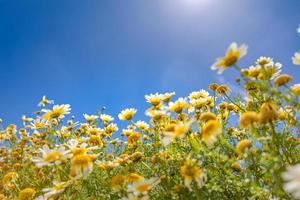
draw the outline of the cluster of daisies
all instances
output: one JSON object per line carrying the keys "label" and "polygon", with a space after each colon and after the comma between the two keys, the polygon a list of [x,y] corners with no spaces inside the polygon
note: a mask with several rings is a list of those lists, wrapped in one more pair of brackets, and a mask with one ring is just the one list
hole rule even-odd
{"label": "cluster of daisies", "polygon": [[[71,106],[67,104],[53,105],[54,101],[43,97],[39,104],[40,109],[31,117],[22,116],[23,125],[20,129],[12,123],[4,127],[4,122],[0,121],[0,199],[37,200],[86,199],[127,199],[131,200],[142,199],[290,199],[300,199],[300,135],[299,109],[300,84],[293,84],[293,76],[280,72],[284,67],[269,57],[259,57],[251,67],[241,68],[238,64],[239,59],[247,54],[247,46],[231,43],[224,57],[218,59],[211,68],[221,73],[229,67],[239,71],[241,76],[236,79],[237,85],[243,90],[243,94],[232,96],[229,85],[212,83],[206,91],[202,89],[191,93],[186,97],[175,98],[175,92],[145,95],[149,107],[145,110],[145,120],[136,119],[137,108],[129,108],[122,110],[116,119],[102,111],[92,114],[83,114],[85,122],[79,122],[74,116],[70,116]],[[292,58],[294,64],[300,65],[300,51]],[[117,121],[123,124],[118,126]]]}

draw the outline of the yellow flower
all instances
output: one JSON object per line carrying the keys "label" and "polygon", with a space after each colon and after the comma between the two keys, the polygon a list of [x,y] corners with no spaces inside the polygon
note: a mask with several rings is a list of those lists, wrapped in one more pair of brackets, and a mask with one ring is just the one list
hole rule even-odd
{"label": "yellow flower", "polygon": [[63,182],[53,181],[53,184],[54,186],[50,188],[46,188],[41,191],[45,192],[46,193],[42,196],[36,199],[50,199],[48,200],[52,199],[56,199],[60,194],[64,192],[65,188],[71,183],[67,182]]}
{"label": "yellow flower", "polygon": [[190,93],[189,98],[190,100],[194,99],[205,98],[209,96],[209,93],[206,91],[202,89],[199,91],[197,91]]}
{"label": "yellow flower", "polygon": [[69,104],[65,104],[61,105],[57,105],[53,106],[53,109],[52,110],[46,109],[41,110],[46,113],[44,115],[43,117],[44,119],[49,120],[56,119],[60,119],[64,118],[64,115],[69,114],[71,109]]}
{"label": "yellow flower", "polygon": [[130,108],[128,109],[122,110],[120,114],[118,116],[120,120],[131,120],[137,111],[136,109]]}
{"label": "yellow flower", "polygon": [[212,83],[209,85],[209,89],[215,91],[219,85],[216,83]]}
{"label": "yellow flower", "polygon": [[96,161],[96,163],[101,169],[106,170],[110,170],[119,166],[120,164],[116,162],[106,161],[108,162],[102,161]]}
{"label": "yellow flower", "polygon": [[267,66],[272,65],[274,64],[273,59],[269,57],[265,57],[261,56],[261,57],[257,59],[256,64],[257,65],[262,66],[260,67],[264,67]]}
{"label": "yellow flower", "polygon": [[146,112],[146,115],[150,117],[154,120],[160,120],[166,113],[165,111],[159,110],[150,110]]}
{"label": "yellow flower", "polygon": [[144,177],[136,173],[130,173],[127,177],[128,181],[133,182],[138,182],[145,179],[144,178]]}
{"label": "yellow flower", "polygon": [[137,132],[132,132],[128,137],[128,138],[127,142],[128,146],[132,147],[136,147],[138,142],[139,142],[140,138],[141,138],[141,134]]}
{"label": "yellow flower", "polygon": [[247,54],[247,45],[243,44],[242,45],[238,47],[237,43],[232,43],[228,48],[225,56],[221,58],[218,58],[216,62],[211,66],[211,69],[216,70],[218,70],[219,75],[220,74],[227,68],[233,65],[241,58]]}
{"label": "yellow flower", "polygon": [[286,74],[281,74],[283,75],[279,75],[274,81],[274,83],[276,87],[280,86],[285,85],[291,81],[292,81],[292,77],[290,75]]}
{"label": "yellow flower", "polygon": [[225,94],[229,93],[230,90],[228,86],[223,84],[224,85],[219,85],[216,90],[217,94]]}
{"label": "yellow flower", "polygon": [[107,123],[114,120],[115,119],[111,116],[106,114],[102,114],[101,113],[100,118],[103,122]]}
{"label": "yellow flower", "polygon": [[147,180],[142,180],[137,182],[131,183],[133,184],[128,185],[128,192],[132,193],[136,196],[141,195],[139,194],[145,195],[147,194],[149,190],[151,190],[154,186],[160,182],[159,178],[151,178]]}
{"label": "yellow flower", "polygon": [[300,95],[300,84],[296,84],[292,86],[291,89],[294,94],[298,96]]}
{"label": "yellow flower", "polygon": [[218,135],[222,133],[222,125],[219,121],[215,120],[210,120],[204,124],[202,128],[201,135],[204,142],[208,145],[212,145],[216,140]]}
{"label": "yellow flower", "polygon": [[254,126],[259,122],[260,118],[260,117],[259,113],[258,113],[251,111],[247,111],[249,112],[242,113],[239,120],[239,126],[242,128],[248,128],[252,126]]}
{"label": "yellow flower", "polygon": [[294,57],[292,57],[293,64],[298,65],[300,65],[300,50],[299,52],[295,52]]}
{"label": "yellow flower", "polygon": [[236,146],[237,151],[239,154],[243,154],[246,150],[252,147],[252,142],[250,140],[246,139],[245,139],[243,140],[242,140],[239,142],[238,143]]}
{"label": "yellow flower", "polygon": [[201,114],[199,119],[204,122],[206,122],[210,120],[216,120],[217,118],[215,114],[210,112],[205,112]]}
{"label": "yellow flower", "polygon": [[147,101],[148,102],[154,106],[158,106],[164,98],[165,97],[161,94],[155,93],[156,94],[145,95],[145,98]]}
{"label": "yellow flower", "polygon": [[187,103],[186,99],[182,98],[179,98],[178,100],[174,102],[170,102],[169,105],[169,110],[173,112],[180,113],[186,108],[188,107],[188,103]]}
{"label": "yellow flower", "polygon": [[184,180],[184,185],[187,187],[191,190],[191,186],[190,186],[193,180],[196,181],[197,184],[200,189],[204,184],[206,179],[206,177],[204,173],[195,159],[187,159],[180,168],[180,173]]}
{"label": "yellow flower", "polygon": [[125,176],[121,175],[115,175],[117,176],[113,176],[111,180],[111,184],[112,188],[116,188],[118,187],[125,182],[126,178]]}
{"label": "yellow flower", "polygon": [[162,143],[165,145],[167,145],[169,144],[176,139],[180,139],[184,138],[189,129],[190,126],[192,122],[190,122],[186,124],[182,123],[173,124],[173,125],[166,127],[167,128],[162,139]]}
{"label": "yellow flower", "polygon": [[34,198],[36,191],[34,189],[30,188],[26,188],[20,191],[18,196],[18,200],[32,200]]}
{"label": "yellow flower", "polygon": [[270,102],[266,102],[264,103],[263,103],[260,109],[260,114],[259,112],[260,119],[260,123],[267,123],[277,119],[278,117],[278,106],[274,103]]}
{"label": "yellow flower", "polygon": [[52,104],[55,102],[53,100],[49,100],[45,97],[47,96],[43,96],[41,101],[40,101],[38,105],[42,107],[44,107],[48,104]]}
{"label": "yellow flower", "polygon": [[234,162],[233,164],[232,162],[231,168],[234,169],[234,170],[239,172],[239,170],[240,172],[242,168],[240,163],[236,162]]}
{"label": "yellow flower", "polygon": [[86,177],[91,173],[93,169],[93,165],[92,158],[90,155],[83,154],[79,154],[79,155],[74,156],[71,161],[71,176],[78,178],[79,177]]}
{"label": "yellow flower", "polygon": [[9,190],[14,188],[14,183],[17,179],[18,178],[18,174],[15,172],[9,172],[5,174],[2,179],[2,183],[4,187],[4,188]]}
{"label": "yellow flower", "polygon": [[144,121],[139,120],[139,121],[136,122],[136,125],[139,129],[144,130],[148,129],[149,128],[149,124],[148,124]]}
{"label": "yellow flower", "polygon": [[175,95],[175,92],[170,92],[172,93],[164,93],[163,96],[163,101],[167,103],[169,102],[171,98]]}
{"label": "yellow flower", "polygon": [[94,115],[83,114],[83,115],[85,119],[88,123],[94,122],[95,120],[99,118],[98,116]]}
{"label": "yellow flower", "polygon": [[41,149],[40,147],[40,152],[42,153],[42,157],[35,157],[31,159],[34,161],[37,167],[50,166],[54,164],[61,164],[61,163],[66,161],[67,159],[71,157],[70,151],[61,146],[53,149],[50,149],[48,145],[44,145]]}
{"label": "yellow flower", "polygon": [[103,146],[103,142],[101,137],[97,135],[91,135],[90,134],[89,139],[88,141],[90,145],[94,145],[102,147]]}

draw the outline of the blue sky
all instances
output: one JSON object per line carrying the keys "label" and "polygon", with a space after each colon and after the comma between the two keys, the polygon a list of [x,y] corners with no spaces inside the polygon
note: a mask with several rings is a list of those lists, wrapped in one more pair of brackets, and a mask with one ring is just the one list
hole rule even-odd
{"label": "blue sky", "polygon": [[145,94],[160,92],[175,91],[178,96],[183,96],[192,91],[207,87],[210,82],[233,82],[236,75],[233,69],[226,70],[221,77],[209,69],[216,57],[222,56],[228,45],[233,41],[249,44],[249,53],[239,64],[246,67],[252,64],[261,55],[273,57],[277,61],[282,63],[284,72],[292,74],[297,82],[300,76],[300,67],[292,65],[291,56],[300,49],[300,36],[295,32],[300,22],[300,1],[296,0],[157,0],[91,0],[87,1],[67,0],[40,1],[36,0],[0,0],[0,116],[6,123],[19,123],[22,114],[31,115],[37,108],[37,103],[44,94],[58,104],[69,103],[72,107],[72,113],[82,119],[82,113],[92,114],[104,105],[107,109],[107,113],[116,116],[123,108],[134,107],[139,110],[138,117],[142,117],[147,104],[144,99]]}

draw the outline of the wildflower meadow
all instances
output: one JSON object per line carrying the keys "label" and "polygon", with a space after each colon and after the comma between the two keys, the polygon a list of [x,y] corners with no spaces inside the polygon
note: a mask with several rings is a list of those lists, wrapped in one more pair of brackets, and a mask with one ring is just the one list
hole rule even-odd
{"label": "wildflower meadow", "polygon": [[[248,45],[232,43],[223,57],[217,59],[211,68],[221,76],[224,70],[236,70],[241,74],[236,80],[236,86],[244,90],[241,94],[233,95],[229,86],[224,84],[213,83],[202,89],[197,88],[186,97],[177,97],[175,92],[159,93],[145,95],[145,99],[149,104],[148,110],[143,111],[130,107],[121,111],[118,116],[112,116],[104,110],[95,113],[83,114],[85,121],[80,122],[71,113],[71,105],[67,104],[56,105],[52,99],[44,96],[38,105],[39,109],[34,116],[23,116],[23,127],[18,127],[14,124],[3,126],[5,119],[1,119],[0,136],[0,199],[35,200],[66,200],[127,199],[131,200],[162,199],[260,199],[264,200],[287,199],[300,199],[300,124],[299,117],[300,105],[299,101],[300,91],[299,77],[284,73],[285,69],[275,58],[259,57],[247,66],[239,66],[239,60],[247,55]],[[300,68],[300,52],[296,52],[291,59],[291,67]],[[141,120],[136,117],[137,112],[145,113],[147,120]],[[114,118],[120,118],[123,128],[114,122]]]}

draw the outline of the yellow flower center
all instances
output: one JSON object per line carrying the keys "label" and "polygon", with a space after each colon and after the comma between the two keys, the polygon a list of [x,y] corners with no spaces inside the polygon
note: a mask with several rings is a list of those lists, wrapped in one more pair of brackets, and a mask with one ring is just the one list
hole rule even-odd
{"label": "yellow flower center", "polygon": [[44,161],[50,163],[57,161],[55,160],[60,160],[62,158],[62,154],[61,153],[57,151],[54,151],[50,153],[45,157]]}

